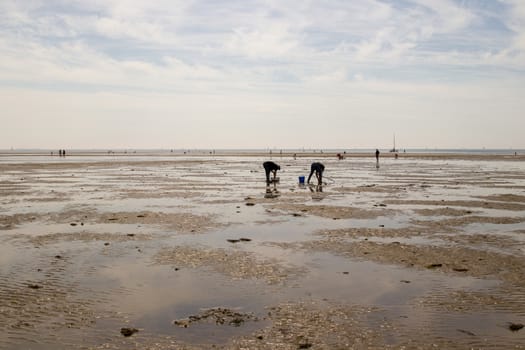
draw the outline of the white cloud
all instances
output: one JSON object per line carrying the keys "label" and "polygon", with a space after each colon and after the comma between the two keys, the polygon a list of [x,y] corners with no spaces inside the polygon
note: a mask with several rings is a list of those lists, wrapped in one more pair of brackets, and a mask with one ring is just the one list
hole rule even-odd
{"label": "white cloud", "polygon": [[288,31],[286,27],[278,26],[274,26],[263,30],[248,30],[241,28],[234,30],[230,38],[227,39],[224,46],[227,51],[234,55],[244,55],[250,58],[262,59],[270,58],[277,59],[290,53],[299,46],[297,38]]}
{"label": "white cloud", "polygon": [[[47,1],[21,2],[5,0],[0,3],[0,84],[3,106],[2,122],[14,123],[22,129],[30,120],[52,133],[37,117],[55,120],[76,114],[80,123],[98,114],[112,130],[130,128],[123,139],[137,131],[121,121],[127,117],[140,124],[141,117],[155,118],[163,130],[182,125],[188,130],[197,131],[195,120],[227,133],[233,128],[242,128],[234,135],[240,140],[256,142],[260,130],[280,137],[270,144],[293,147],[305,142],[318,131],[340,135],[325,142],[344,141],[344,128],[356,128],[355,138],[364,146],[365,139],[379,124],[390,135],[397,121],[410,121],[411,143],[433,136],[427,131],[415,130],[428,124],[437,127],[443,120],[465,126],[476,114],[494,129],[491,119],[500,110],[505,112],[505,121],[516,129],[523,126],[518,112],[525,107],[516,96],[524,88],[525,6],[521,1],[503,1],[497,13],[478,8],[475,2],[417,0],[406,2],[368,0],[289,3],[276,0],[207,2],[197,1]],[[260,120],[292,126],[302,119],[301,133],[284,145],[288,130],[273,130]],[[308,127],[321,117],[337,129]],[[16,106],[27,96],[33,105]],[[100,126],[92,125],[100,134],[109,133]],[[210,132],[204,140],[220,140]],[[9,137],[2,127],[0,141]],[[490,25],[498,20],[498,29]]]}
{"label": "white cloud", "polygon": [[512,48],[507,51],[520,51],[521,55],[525,49],[525,2],[518,0],[507,0],[503,2],[510,5],[510,9],[508,13],[508,20],[507,24],[510,29],[514,31],[515,35],[513,42]]}
{"label": "white cloud", "polygon": [[432,11],[431,21],[433,28],[436,32],[442,32],[446,33],[460,30],[466,27],[475,19],[475,15],[470,11],[458,5],[450,0],[412,0],[416,3]]}

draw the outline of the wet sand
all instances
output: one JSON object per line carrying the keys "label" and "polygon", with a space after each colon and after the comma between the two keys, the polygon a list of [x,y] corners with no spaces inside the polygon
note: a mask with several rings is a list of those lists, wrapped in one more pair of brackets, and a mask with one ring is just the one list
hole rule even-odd
{"label": "wet sand", "polygon": [[[266,187],[262,162],[269,159],[268,154],[106,155],[85,153],[62,158],[40,155],[0,155],[0,349],[17,349],[375,349],[525,349],[525,283],[525,160],[524,156],[494,155],[401,154],[397,160],[385,154],[376,170],[374,155],[353,154],[340,162],[331,154],[273,155],[273,160],[281,165],[280,182]],[[320,188],[298,185],[297,176],[308,175],[310,162],[321,159],[326,167],[326,184]]]}

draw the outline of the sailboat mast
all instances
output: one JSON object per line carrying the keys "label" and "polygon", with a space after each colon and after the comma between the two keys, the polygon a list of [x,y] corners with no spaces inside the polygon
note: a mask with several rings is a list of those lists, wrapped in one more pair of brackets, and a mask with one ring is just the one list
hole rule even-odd
{"label": "sailboat mast", "polygon": [[392,152],[397,152],[395,144],[395,132],[393,135],[393,148],[389,151]]}
{"label": "sailboat mast", "polygon": [[393,148],[388,151],[391,152],[398,152],[397,148],[396,150],[395,137],[395,132],[393,135]]}

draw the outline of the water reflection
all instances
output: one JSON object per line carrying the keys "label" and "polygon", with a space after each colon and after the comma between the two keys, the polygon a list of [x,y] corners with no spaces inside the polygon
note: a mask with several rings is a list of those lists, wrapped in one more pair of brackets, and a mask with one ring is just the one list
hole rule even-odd
{"label": "water reflection", "polygon": [[[321,230],[359,228],[364,229],[382,227],[389,229],[408,227],[411,219],[442,220],[448,216],[431,214],[441,199],[451,209],[465,209],[450,201],[480,201],[480,196],[507,194],[522,183],[522,163],[410,159],[382,160],[380,172],[373,168],[373,163],[356,158],[350,162],[327,161],[333,178],[327,186],[297,184],[296,175],[306,173],[311,159],[302,157],[295,161],[284,161],[281,180],[261,187],[259,168],[262,159],[235,157],[211,160],[206,158],[178,158],[177,165],[139,158],[117,164],[104,161],[104,157],[85,160],[70,156],[66,167],[8,168],[0,174],[3,194],[1,210],[5,220],[12,220],[13,227],[2,231],[0,244],[0,291],[5,295],[39,296],[54,286],[76,286],[68,292],[72,300],[80,300],[101,317],[92,328],[83,328],[82,338],[92,342],[96,334],[106,334],[108,329],[118,330],[125,322],[151,334],[172,335],[183,342],[196,343],[203,339],[220,344],[264,326],[262,322],[247,323],[238,328],[204,324],[185,328],[174,327],[173,320],[199,314],[204,309],[220,306],[260,316],[265,314],[265,307],[299,299],[338,300],[347,304],[378,306],[410,332],[424,328],[444,338],[465,337],[458,329],[498,338],[500,344],[523,336],[523,332],[511,333],[502,326],[523,316],[522,307],[510,311],[503,306],[491,307],[484,313],[451,312],[431,302],[443,303],[458,292],[498,295],[496,282],[381,264],[300,249],[300,243],[320,238],[312,233]],[[232,251],[246,253],[261,261],[276,259],[275,266],[300,266],[308,271],[303,275],[291,276],[285,285],[268,286],[261,280],[235,280],[210,268],[173,265],[161,266],[153,264],[152,257],[162,247],[182,244],[209,249],[223,249],[227,260]],[[134,215],[145,211],[215,215],[221,226],[214,230],[181,235],[169,226],[98,221],[99,215],[110,212]],[[292,216],[289,211],[273,209],[274,201],[262,201],[244,207],[243,197],[261,198],[261,194],[291,205],[323,200],[322,206],[350,206],[370,210],[384,210],[374,205],[392,199],[429,200],[428,204],[386,203],[393,213],[371,218],[352,217],[338,220],[309,214]],[[457,244],[468,244],[480,250],[522,254],[522,223],[512,224],[479,222],[460,226],[461,233],[470,235],[487,234],[485,239],[456,238]],[[443,243],[421,229],[422,234],[414,237],[368,237],[369,242],[389,244],[397,242],[413,246],[424,244],[436,246]],[[476,216],[519,217],[523,212],[479,206],[471,210]],[[51,333],[42,325],[62,318],[52,312],[38,328],[15,330],[14,336]],[[90,220],[83,226],[71,226],[69,219],[88,215]],[[247,237],[252,241],[232,245],[226,239]],[[523,301],[523,292],[504,296],[512,301]],[[45,287],[37,291],[26,286],[36,280]],[[431,209],[429,217],[421,214],[416,209]],[[40,297],[35,305],[49,307]],[[511,237],[513,242],[501,240],[498,236]],[[429,304],[426,308],[419,307],[421,299]],[[66,258],[56,260],[57,253]],[[143,233],[148,239],[137,239]],[[80,166],[74,162],[90,163]]]}
{"label": "water reflection", "polygon": [[273,186],[269,184],[267,184],[264,197],[267,198],[275,198],[279,196],[280,196],[280,192],[277,187],[277,182],[273,181]]}
{"label": "water reflection", "polygon": [[309,184],[308,187],[311,193],[312,199],[318,201],[319,201],[325,198],[325,193],[323,193],[323,188],[322,184],[315,185]]}

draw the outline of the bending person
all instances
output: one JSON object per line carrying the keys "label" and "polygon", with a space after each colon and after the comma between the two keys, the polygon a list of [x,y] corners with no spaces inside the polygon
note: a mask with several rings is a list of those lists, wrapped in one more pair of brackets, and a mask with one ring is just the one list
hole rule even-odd
{"label": "bending person", "polygon": [[268,161],[263,163],[263,166],[265,170],[266,176],[266,181],[268,185],[271,181],[270,180],[270,172],[274,173],[273,174],[273,179],[271,180],[275,181],[276,177],[277,170],[280,170],[280,166],[275,163],[271,161]]}
{"label": "bending person", "polygon": [[314,173],[315,172],[318,182],[318,185],[322,185],[322,175],[324,171],[325,168],[323,164],[318,162],[315,162],[311,164],[311,171],[308,178],[307,183],[310,183],[310,180],[312,176]]}

